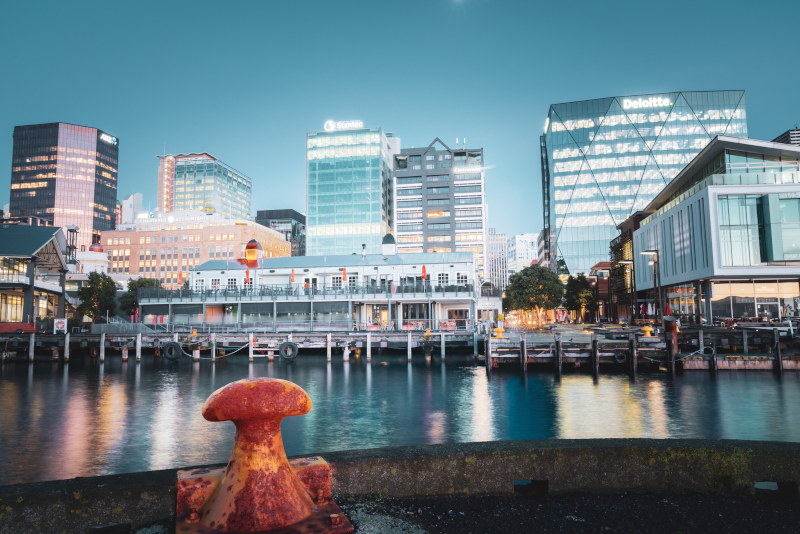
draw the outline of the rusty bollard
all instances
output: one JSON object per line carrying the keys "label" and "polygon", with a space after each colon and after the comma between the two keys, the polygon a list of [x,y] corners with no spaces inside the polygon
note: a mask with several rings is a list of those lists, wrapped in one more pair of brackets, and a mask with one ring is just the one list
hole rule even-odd
{"label": "rusty bollard", "polygon": [[[260,532],[278,529],[292,525],[292,532],[352,532],[353,528],[330,497],[330,467],[321,457],[312,457],[289,461],[283,447],[280,425],[284,417],[304,415],[311,409],[312,403],[307,393],[294,383],[280,379],[250,378],[232,383],[212,393],[203,406],[202,415],[209,421],[232,421],[237,429],[229,463],[224,470],[203,469],[178,472],[178,532]],[[334,523],[329,521],[333,513],[342,519]]]}

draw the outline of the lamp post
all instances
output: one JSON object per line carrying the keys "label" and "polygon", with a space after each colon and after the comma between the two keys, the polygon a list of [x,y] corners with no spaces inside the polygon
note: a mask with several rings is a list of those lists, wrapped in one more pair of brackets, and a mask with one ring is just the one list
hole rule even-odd
{"label": "lamp post", "polygon": [[597,324],[598,322],[599,298],[599,284],[598,280],[599,280],[597,276],[588,276],[587,278],[590,282],[590,284],[593,290],[593,295],[595,298],[595,305],[597,306],[597,310],[593,310],[594,319],[594,323]]}
{"label": "lamp post", "polygon": [[665,326],[662,290],[660,276],[659,254],[657,249],[653,250],[647,250],[639,253],[642,255],[652,256],[650,263],[653,267],[654,279],[654,289],[657,289],[658,305],[658,309],[661,316],[661,320],[662,330]]}

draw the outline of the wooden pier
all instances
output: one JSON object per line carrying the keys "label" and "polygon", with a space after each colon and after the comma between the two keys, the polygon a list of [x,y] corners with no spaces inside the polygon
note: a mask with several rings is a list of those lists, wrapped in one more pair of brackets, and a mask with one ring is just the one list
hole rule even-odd
{"label": "wooden pier", "polygon": [[564,341],[562,333],[554,333],[550,342],[531,342],[525,334],[520,334],[520,342],[484,336],[484,344],[488,349],[482,358],[488,372],[504,364],[520,366],[523,371],[532,367],[550,368],[559,378],[565,368],[588,367],[592,375],[598,377],[601,368],[623,370],[635,377],[640,367],[666,371],[672,377],[677,371],[702,369],[715,373],[719,370],[747,369],[752,370],[771,370],[781,375],[784,370],[800,370],[800,339],[779,328],[746,329],[700,328],[685,328],[680,332],[647,337],[638,329],[595,331],[584,342]]}

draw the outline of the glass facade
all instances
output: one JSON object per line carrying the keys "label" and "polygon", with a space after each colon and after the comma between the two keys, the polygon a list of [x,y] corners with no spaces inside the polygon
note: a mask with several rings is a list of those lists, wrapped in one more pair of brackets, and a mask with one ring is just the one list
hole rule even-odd
{"label": "glass facade", "polygon": [[608,259],[608,243],[619,234],[615,227],[634,212],[643,209],[717,134],[744,138],[748,137],[744,91],[715,91],[711,92],[684,92],[615,97],[579,102],[551,105],[545,124],[545,132],[541,139],[544,206],[544,228],[550,238],[544,249],[552,268],[567,273],[588,273],[592,266]]}
{"label": "glass facade", "polygon": [[61,123],[46,124],[14,127],[10,207],[11,217],[34,216],[52,221],[54,226],[76,225],[80,230],[76,242],[77,250],[86,250],[91,244],[99,241],[100,233],[115,228],[115,216],[119,142],[117,138],[94,128]]}
{"label": "glass facade", "polygon": [[365,129],[322,132],[307,135],[307,222],[306,255],[311,256],[360,253],[364,243],[368,254],[380,254],[382,237],[393,229],[393,210],[392,159],[395,152],[399,150],[399,140],[379,129]]}
{"label": "glass facade", "polygon": [[710,296],[713,321],[715,323],[729,319],[746,322],[766,322],[800,317],[800,284],[795,280],[768,280],[746,280],[713,282]]}
{"label": "glass facade", "polygon": [[159,193],[158,198],[160,210],[164,213],[171,213],[175,211],[198,210],[210,213],[219,213],[229,218],[238,218],[245,219],[250,217],[252,180],[248,177],[210,155],[205,154],[173,155],[159,156],[160,161],[159,172]]}

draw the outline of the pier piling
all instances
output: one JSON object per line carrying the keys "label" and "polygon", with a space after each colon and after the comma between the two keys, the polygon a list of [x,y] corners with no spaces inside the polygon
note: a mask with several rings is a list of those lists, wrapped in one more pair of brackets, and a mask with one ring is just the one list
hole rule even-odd
{"label": "pier piling", "polygon": [[99,359],[100,363],[103,363],[105,359],[105,338],[106,334],[101,332],[100,337],[100,342]]}
{"label": "pier piling", "polygon": [[526,334],[521,335],[520,348],[520,362],[523,372],[527,370],[527,359]]}
{"label": "pier piling", "polygon": [[441,357],[444,361],[445,355],[445,334],[443,331],[441,334]]}
{"label": "pier piling", "polygon": [[141,358],[141,351],[142,335],[143,334],[139,333],[136,336],[135,353],[136,363],[140,362]]}
{"label": "pier piling", "polygon": [[775,360],[774,358],[773,368],[778,375],[778,376],[782,377],[783,372],[783,368],[782,353],[780,339],[780,333],[778,329],[774,327],[773,332],[775,345],[775,349],[773,352]]}
{"label": "pier piling", "polygon": [[667,332],[665,336],[667,357],[667,369],[669,378],[675,378],[675,356],[673,342],[673,337],[671,333]]}
{"label": "pier piling", "polygon": [[718,368],[716,345],[712,337],[711,351],[711,355],[709,363],[709,369],[712,375],[716,376]]}
{"label": "pier piling", "polygon": [[411,333],[407,333],[407,360],[410,361],[412,360],[412,338]]}
{"label": "pier piling", "polygon": [[591,356],[592,374],[594,378],[599,378],[599,349],[597,333],[591,333]]}
{"label": "pier piling", "polygon": [[254,338],[253,333],[249,333],[248,336],[248,350],[249,362],[253,362],[254,358]]}
{"label": "pier piling", "polygon": [[330,362],[332,358],[332,354],[331,341],[332,337],[330,332],[327,335],[326,341],[327,361]]}
{"label": "pier piling", "polygon": [[121,356],[122,362],[127,362],[128,360],[128,349],[127,347],[123,347]]}
{"label": "pier piling", "polygon": [[743,353],[747,354],[749,353],[748,344],[748,333],[746,328],[742,328],[742,332]]}
{"label": "pier piling", "polygon": [[638,366],[638,359],[636,343],[636,337],[635,333],[630,333],[629,336],[628,347],[629,345],[629,370],[630,376],[633,380],[637,380]]}
{"label": "pier piling", "polygon": [[34,358],[35,338],[35,333],[31,333],[30,335],[29,350],[28,354],[29,358],[29,361],[33,362]]}
{"label": "pier piling", "polygon": [[556,332],[555,336],[555,355],[554,353],[555,372],[556,378],[560,380],[562,376],[562,365],[563,361],[562,342],[562,335]]}
{"label": "pier piling", "polygon": [[66,332],[64,340],[64,362],[68,362],[69,360],[69,346],[70,334]]}
{"label": "pier piling", "polygon": [[371,334],[367,332],[366,339],[366,347],[367,361],[371,361],[372,346],[371,341]]}

